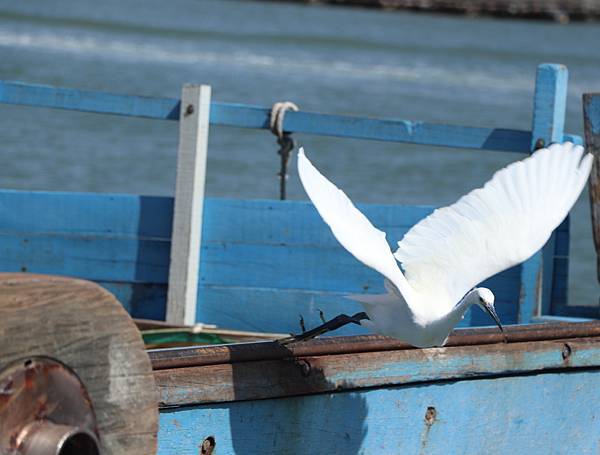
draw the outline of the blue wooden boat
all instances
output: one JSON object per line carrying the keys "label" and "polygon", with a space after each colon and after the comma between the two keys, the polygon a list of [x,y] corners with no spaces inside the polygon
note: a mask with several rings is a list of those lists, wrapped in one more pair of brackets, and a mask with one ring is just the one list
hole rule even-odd
{"label": "blue wooden boat", "polygon": [[[452,335],[448,347],[420,350],[348,326],[335,335],[360,336],[322,339],[287,348],[269,342],[149,351],[160,393],[159,453],[211,453],[216,443],[217,453],[344,453],[594,453],[600,450],[599,386],[600,324],[582,320],[598,316],[598,308],[567,304],[569,219],[555,231],[547,245],[527,262],[493,277],[485,285],[494,290],[500,319],[509,327],[507,344],[491,329],[468,329]],[[206,322],[233,329],[288,333],[298,331],[298,314],[304,314],[307,326],[319,324],[319,307],[329,315],[361,310],[343,297],[349,293],[381,293],[383,280],[344,252],[308,202],[204,198],[199,220],[190,188],[172,197],[0,190],[0,271],[65,275],[93,281],[113,293],[133,317],[181,322]],[[562,65],[546,64],[538,66],[531,131],[354,117],[290,111],[284,121],[284,131],[471,149],[528,153],[545,144],[566,140],[581,143],[581,138],[564,133],[567,69]],[[269,108],[213,102],[205,87],[184,87],[181,100],[142,97],[0,81],[0,102],[180,122],[180,145],[203,138],[185,123],[198,116],[207,124],[269,129]],[[397,239],[435,207],[386,205],[361,205],[368,218]],[[463,326],[482,326],[489,321],[476,310],[466,315]],[[199,241],[197,250],[178,256],[178,244],[188,244]],[[199,168],[198,153],[178,156]],[[204,185],[192,180],[178,177],[178,185]],[[179,269],[179,256],[188,268]]]}

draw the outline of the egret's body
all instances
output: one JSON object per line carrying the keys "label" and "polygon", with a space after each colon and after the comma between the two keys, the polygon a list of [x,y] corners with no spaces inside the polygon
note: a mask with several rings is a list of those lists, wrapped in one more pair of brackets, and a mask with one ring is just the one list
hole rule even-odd
{"label": "egret's body", "polygon": [[[502,329],[494,308],[494,295],[489,289],[473,287],[491,276],[526,260],[543,246],[553,231],[566,216],[584,187],[591,169],[592,155],[583,156],[583,147],[565,143],[536,151],[533,155],[498,171],[486,185],[469,193],[454,204],[437,210],[411,228],[399,243],[397,251],[393,255],[383,233],[374,227],[343,192],[321,175],[300,149],[298,156],[298,170],[304,188],[320,214],[340,243],[359,260],[385,276],[387,293],[382,295],[355,295],[349,297],[363,304],[368,319],[359,322],[374,332],[400,339],[418,347],[442,346],[451,331],[460,321],[469,307],[476,304],[488,312]],[[404,274],[396,262],[402,263]]]}
{"label": "egret's body", "polygon": [[412,302],[417,311],[412,310],[403,296],[395,293],[391,288],[387,294],[377,295],[359,295],[349,297],[361,303],[370,318],[360,323],[373,332],[403,340],[417,347],[443,346],[450,332],[460,321],[469,307],[474,304],[479,304],[479,293],[484,289],[489,293],[489,289],[478,288],[468,293],[457,305],[445,312],[441,310],[441,306],[432,305],[434,311],[427,313],[428,303]]}

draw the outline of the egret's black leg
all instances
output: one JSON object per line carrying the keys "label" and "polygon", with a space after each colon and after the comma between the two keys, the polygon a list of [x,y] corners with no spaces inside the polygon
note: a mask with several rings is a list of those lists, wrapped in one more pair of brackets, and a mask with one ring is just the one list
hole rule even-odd
{"label": "egret's black leg", "polygon": [[298,335],[294,335],[277,341],[283,345],[295,342],[305,341],[314,338],[327,332],[335,330],[351,323],[360,325],[360,321],[369,319],[368,315],[364,312],[360,312],[350,316],[343,314],[339,315],[336,317],[315,328]]}
{"label": "egret's black leg", "polygon": [[325,324],[327,321],[325,319],[323,311],[321,309],[317,310],[319,311],[319,317],[322,323]]}
{"label": "egret's black leg", "polygon": [[305,323],[304,319],[302,315],[300,315],[300,319],[299,322],[302,333],[305,333],[306,331]]}

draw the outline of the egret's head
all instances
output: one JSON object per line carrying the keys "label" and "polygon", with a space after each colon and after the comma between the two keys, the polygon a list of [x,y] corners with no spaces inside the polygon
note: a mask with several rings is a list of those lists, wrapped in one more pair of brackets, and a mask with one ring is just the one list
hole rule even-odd
{"label": "egret's head", "polygon": [[475,289],[478,300],[477,304],[491,316],[502,332],[503,332],[503,328],[500,321],[498,316],[495,310],[494,303],[495,298],[494,295],[490,289],[481,287]]}

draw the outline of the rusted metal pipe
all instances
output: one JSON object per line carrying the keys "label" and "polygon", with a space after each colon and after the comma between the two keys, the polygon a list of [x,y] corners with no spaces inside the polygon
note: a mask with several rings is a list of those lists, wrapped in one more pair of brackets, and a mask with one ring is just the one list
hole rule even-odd
{"label": "rusted metal pipe", "polygon": [[100,451],[97,423],[92,403],[84,385],[74,371],[60,361],[47,357],[36,356],[17,360],[0,369],[0,452],[17,453],[27,455],[68,455],[72,454],[91,455],[98,455]]}
{"label": "rusted metal pipe", "polygon": [[30,423],[22,432],[20,436],[21,441],[19,445],[21,454],[28,455],[99,455],[99,447],[97,439],[94,434],[79,427],[68,425],[54,424],[48,420]]}

